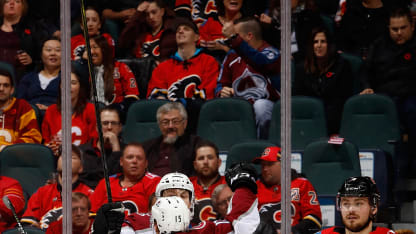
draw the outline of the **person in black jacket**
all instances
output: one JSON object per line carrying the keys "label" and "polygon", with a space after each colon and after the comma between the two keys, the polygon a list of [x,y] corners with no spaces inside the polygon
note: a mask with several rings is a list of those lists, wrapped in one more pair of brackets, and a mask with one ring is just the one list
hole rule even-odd
{"label": "person in black jacket", "polygon": [[170,102],[163,105],[157,110],[157,119],[162,135],[156,138],[144,142],[143,144],[148,161],[148,170],[152,173],[162,176],[170,172],[178,172],[183,173],[189,176],[193,175],[194,171],[193,164],[193,155],[196,144],[201,141],[200,137],[186,133],[185,132],[188,121],[188,115],[183,105],[178,102]]}
{"label": "person in black jacket", "polygon": [[312,30],[312,36],[309,40],[304,63],[299,64],[295,72],[295,78],[293,90],[294,95],[312,96],[321,99],[324,104],[326,114],[328,131],[329,135],[336,134],[339,130],[344,102],[353,94],[353,80],[354,78],[352,74],[351,65],[336,52],[335,47],[326,29],[320,27]]}

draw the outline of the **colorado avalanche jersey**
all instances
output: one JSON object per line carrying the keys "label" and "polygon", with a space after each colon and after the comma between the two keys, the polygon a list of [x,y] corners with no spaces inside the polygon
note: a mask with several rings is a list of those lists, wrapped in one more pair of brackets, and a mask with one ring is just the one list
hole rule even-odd
{"label": "colorado avalanche jersey", "polygon": [[[63,211],[62,208],[62,198],[61,193],[62,189],[61,185],[55,184],[46,185],[38,189],[31,197],[28,202],[27,208],[21,220],[23,222],[38,226],[44,231],[48,228],[51,223],[57,221],[62,218]],[[91,197],[93,190],[86,185],[78,181],[79,182],[74,183],[72,191],[75,192],[80,192],[86,195],[91,199]]]}
{"label": "colorado avalanche jersey", "polygon": [[194,55],[189,60],[183,60],[177,52],[172,58],[159,64],[154,70],[150,81],[148,87],[147,97],[151,99],[160,96],[162,96],[172,101],[176,101],[180,98],[207,99],[212,99],[214,96],[214,91],[216,84],[216,80],[219,73],[219,65],[215,58],[206,54],[201,53],[201,49],[197,49]]}
{"label": "colorado avalanche jersey", "polygon": [[215,183],[208,187],[205,187],[198,183],[198,179],[195,175],[194,177],[189,177],[194,187],[196,203],[194,209],[194,216],[191,222],[196,224],[202,221],[210,220],[212,221],[217,219],[217,214],[214,210],[211,200],[211,196],[213,191],[218,185],[222,184],[226,184],[225,177],[223,176],[219,176]]}
{"label": "colorado avalanche jersey", "polygon": [[[325,229],[317,233],[318,234],[345,234],[345,228],[343,227],[330,227],[332,228]],[[369,233],[372,234],[395,234],[395,232],[394,231],[387,228],[381,227],[373,227],[373,230]]]}
{"label": "colorado avalanche jersey", "polygon": [[[127,215],[135,213],[144,213],[148,212],[148,203],[150,195],[155,192],[156,187],[162,177],[146,172],[140,181],[131,187],[121,187],[122,174],[117,174],[110,177],[110,184],[112,196],[114,202],[118,201],[122,201],[124,206],[126,209]],[[105,183],[105,179],[102,179],[97,186],[93,195],[91,199],[91,212],[97,212],[100,207],[108,201]]]}
{"label": "colorado avalanche jersey", "polygon": [[[305,178],[299,177],[291,181],[291,214],[292,226],[296,225],[303,220],[306,219],[310,220],[315,223],[317,227],[321,228],[321,211],[316,192],[311,183]],[[280,185],[266,186],[261,180],[257,181],[258,191],[259,206],[258,206],[260,215],[267,220],[274,222],[274,226],[278,228],[280,227],[281,217],[281,189]]]}
{"label": "colorado avalanche jersey", "polygon": [[234,91],[234,96],[243,98],[253,103],[254,102],[259,99],[268,99],[272,101],[275,101],[279,99],[280,95],[276,89],[272,86],[271,79],[278,79],[275,77],[279,75],[280,59],[280,54],[278,50],[265,43],[257,50],[251,47],[245,42],[241,40],[240,44],[234,44],[238,51],[230,50],[224,60],[218,80],[216,91],[216,95],[219,96],[220,92],[223,87],[232,87]]}
{"label": "colorado avalanche jersey", "polygon": [[[251,192],[248,188],[238,188],[235,192],[231,201],[229,214],[226,215],[226,220],[206,221],[201,222],[199,225],[192,227],[186,232],[179,232],[177,233],[214,234],[220,234],[229,233],[233,231],[236,233],[253,233],[257,227],[260,221],[260,218],[256,206],[258,205],[256,195]],[[153,230],[151,226],[143,225],[148,223],[150,224],[150,215],[145,215],[135,214],[134,217],[128,217],[121,230],[121,234],[133,234],[135,233],[152,234]]]}
{"label": "colorado avalanche jersey", "polygon": [[[88,142],[93,139],[97,139],[98,135],[96,127],[96,123],[95,108],[92,103],[87,103],[87,104],[82,114],[72,115],[72,125],[71,129],[72,135],[72,143],[76,145],[84,144]],[[42,133],[45,143],[49,143],[53,138],[55,136],[61,136],[61,117],[62,119],[61,113],[58,109],[56,104],[52,104],[46,111],[42,125]]]}

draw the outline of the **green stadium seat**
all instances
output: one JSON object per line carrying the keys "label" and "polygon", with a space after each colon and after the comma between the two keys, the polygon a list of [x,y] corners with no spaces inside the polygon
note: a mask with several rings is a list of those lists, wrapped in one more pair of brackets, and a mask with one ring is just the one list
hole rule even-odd
{"label": "green stadium seat", "polygon": [[219,98],[208,101],[202,105],[199,118],[197,130],[197,135],[203,138],[211,141],[216,144],[220,151],[228,151],[234,144],[247,141],[256,140],[256,127],[252,105],[247,100],[236,98]]}
{"label": "green stadium seat", "polygon": [[127,114],[126,123],[124,127],[122,136],[125,143],[136,142],[143,142],[149,139],[157,137],[161,135],[161,133],[157,122],[156,115],[157,109],[164,104],[168,102],[167,100],[139,100],[131,105],[129,109]]}
{"label": "green stadium seat", "polygon": [[[327,132],[324,108],[321,100],[315,98],[302,96],[292,97],[292,120],[291,124],[292,130],[292,150],[302,151],[308,143],[323,137],[327,137]],[[271,123],[270,125],[269,136],[268,140],[278,145],[281,143],[281,125],[281,114],[280,110],[281,106],[281,102],[279,101],[274,104]]]}
{"label": "green stadium seat", "polygon": [[343,137],[357,145],[359,149],[368,148],[378,148],[386,152],[394,158],[395,147],[395,143],[400,140],[400,127],[396,108],[394,102],[387,96],[375,94],[369,94],[367,95],[357,95],[348,99],[344,105],[344,107],[340,131],[340,136]]}
{"label": "green stadium seat", "polygon": [[338,190],[342,184],[348,177],[361,175],[359,156],[357,147],[352,143],[345,141],[340,145],[329,144],[327,139],[322,139],[308,144],[305,149],[302,160],[302,171],[314,186],[318,194],[321,195],[335,196]]}
{"label": "green stadium seat", "polygon": [[[26,227],[23,227],[25,232],[28,234],[44,234],[45,232],[40,229],[34,227],[28,226],[24,226]],[[3,234],[21,234],[21,231],[17,228],[13,228],[15,229],[10,229],[3,232]]]}
{"label": "green stadium seat", "polygon": [[341,53],[341,56],[349,62],[351,66],[354,81],[353,82],[353,93],[356,94],[360,93],[362,91],[362,87],[359,79],[359,75],[361,67],[363,63],[363,61],[361,57],[352,54],[346,53]]}
{"label": "green stadium seat", "polygon": [[[235,144],[233,145],[229,151],[226,162],[226,169],[230,168],[230,166],[236,163],[243,162],[252,162],[253,159],[257,157],[261,156],[265,148],[271,146],[275,146],[275,145],[269,142],[263,141],[249,141],[251,142],[246,142]],[[260,165],[256,164],[253,164],[256,168],[260,175],[261,170]]]}
{"label": "green stadium seat", "polygon": [[26,196],[31,196],[39,187],[43,186],[50,176],[50,173],[55,171],[55,158],[52,151],[46,146],[39,144],[20,143],[22,144],[16,144],[5,147],[0,153],[0,173],[5,176],[11,177],[19,181],[24,191]]}

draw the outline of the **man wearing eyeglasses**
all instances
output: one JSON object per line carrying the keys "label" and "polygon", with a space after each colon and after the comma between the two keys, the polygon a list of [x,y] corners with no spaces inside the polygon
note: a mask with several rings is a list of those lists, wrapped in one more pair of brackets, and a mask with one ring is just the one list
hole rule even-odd
{"label": "man wearing eyeglasses", "polygon": [[190,176],[193,172],[193,154],[196,144],[202,139],[197,136],[185,133],[188,121],[188,115],[183,105],[178,102],[170,102],[161,106],[157,111],[157,121],[162,135],[156,138],[147,141],[143,143],[146,154],[148,157],[148,167],[149,171],[160,176],[164,175],[171,172],[180,172]]}
{"label": "man wearing eyeglasses", "polygon": [[[125,145],[121,140],[120,134],[122,130],[122,125],[120,121],[120,114],[117,108],[111,106],[107,106],[100,110],[101,123],[104,142],[104,149],[106,153],[108,171],[109,175],[115,174],[121,172],[121,169],[118,163],[122,153],[121,153]],[[82,182],[93,188],[98,184],[99,180],[103,178],[103,169],[101,159],[101,146],[98,139],[92,144],[88,143],[80,146],[84,154],[85,159],[83,163],[84,171],[80,177]]]}

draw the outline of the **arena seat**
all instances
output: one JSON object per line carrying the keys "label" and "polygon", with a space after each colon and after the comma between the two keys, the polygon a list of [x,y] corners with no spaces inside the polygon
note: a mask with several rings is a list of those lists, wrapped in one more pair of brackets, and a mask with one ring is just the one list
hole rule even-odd
{"label": "arena seat", "polygon": [[[249,141],[251,142],[246,142],[234,144],[230,149],[227,156],[226,165],[225,164],[226,169],[230,168],[233,164],[241,162],[252,162],[253,159],[257,157],[261,156],[265,148],[271,146],[275,146],[275,145],[269,142],[263,141]],[[257,165],[253,164],[256,168],[260,176],[261,169],[260,166],[261,165]]]}
{"label": "arena seat", "polygon": [[358,149],[355,145],[345,140],[341,145],[328,144],[328,139],[322,139],[311,143],[306,146],[302,159],[302,171],[314,186],[318,194],[324,196],[335,196],[339,188],[348,177],[355,176],[361,176],[361,173]]}
{"label": "arena seat", "polygon": [[[312,97],[300,96],[292,97],[292,120],[291,124],[292,130],[292,149],[298,151],[302,151],[308,143],[323,137],[327,137],[327,132],[324,109],[322,101]],[[274,104],[271,123],[270,125],[269,136],[268,140],[276,144],[280,145],[281,137],[280,133],[281,129],[281,114],[280,110],[281,106],[281,102],[279,101]]]}
{"label": "arena seat", "polygon": [[251,103],[243,99],[235,98],[219,98],[210,100],[204,103],[201,108],[197,128],[197,135],[216,144],[220,151],[228,151],[234,144],[257,139],[256,138],[256,127],[253,109]]}
{"label": "arena seat", "polygon": [[160,136],[161,134],[157,121],[156,116],[157,109],[161,106],[170,101],[164,100],[140,100],[132,104],[129,109],[127,114],[126,123],[123,129],[123,134],[122,136],[125,143],[136,142],[142,142],[152,138]]}
{"label": "arena seat", "polygon": [[362,90],[361,83],[359,79],[359,74],[363,61],[361,57],[352,54],[346,53],[341,53],[341,57],[345,59],[350,63],[352,71],[353,76],[353,93],[356,94],[360,93]]}
{"label": "arena seat", "polygon": [[340,130],[340,136],[354,143],[360,148],[379,148],[391,155],[394,160],[395,145],[400,139],[400,127],[396,108],[394,102],[387,96],[375,94],[369,94],[367,95],[357,95],[348,99],[344,105],[343,113]]}
{"label": "arena seat", "polygon": [[[40,229],[39,229],[35,227],[27,226],[23,226],[24,230],[26,233],[27,234],[44,234],[45,232]],[[6,234],[19,234],[23,233],[17,228],[13,228],[15,229],[10,229],[3,232],[1,233]]]}
{"label": "arena seat", "polygon": [[20,143],[5,147],[0,153],[0,171],[2,175],[14,178],[19,181],[24,191],[26,196],[31,196],[39,187],[43,186],[50,176],[50,173],[55,171],[55,158],[52,151],[47,147],[40,144]]}

